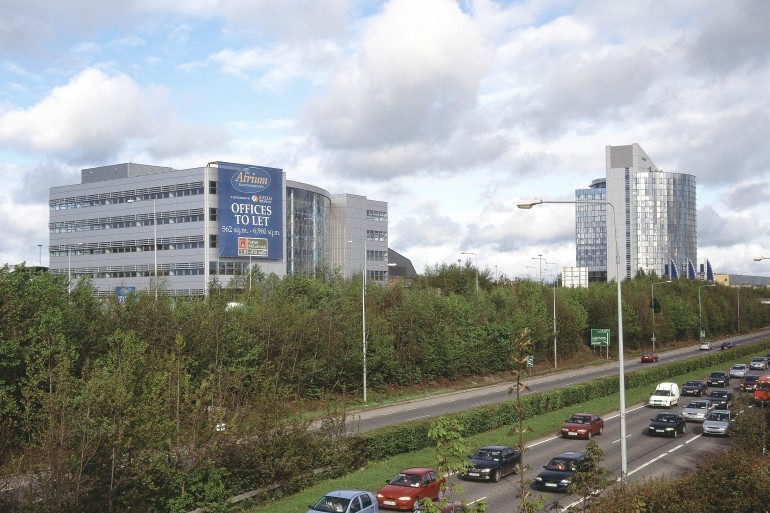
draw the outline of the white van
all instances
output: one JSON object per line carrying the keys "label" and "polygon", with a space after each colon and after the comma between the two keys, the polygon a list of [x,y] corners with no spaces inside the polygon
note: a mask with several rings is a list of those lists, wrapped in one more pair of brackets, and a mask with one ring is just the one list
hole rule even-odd
{"label": "white van", "polygon": [[652,407],[665,407],[670,408],[679,403],[680,393],[677,383],[671,383],[665,382],[657,385],[655,390],[649,400],[648,405]]}

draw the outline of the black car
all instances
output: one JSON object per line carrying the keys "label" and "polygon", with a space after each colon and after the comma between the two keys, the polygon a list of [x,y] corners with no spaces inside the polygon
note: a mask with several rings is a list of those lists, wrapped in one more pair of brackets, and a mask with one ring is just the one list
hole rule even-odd
{"label": "black car", "polygon": [[745,392],[746,391],[753,391],[758,380],[760,376],[758,375],[751,375],[747,374],[743,379],[740,385],[740,390]]}
{"label": "black car", "polygon": [[717,371],[711,373],[707,379],[707,386],[712,387],[724,387],[729,386],[730,382],[729,374],[726,372]]}
{"label": "black car", "polygon": [[725,390],[712,390],[706,398],[713,404],[715,409],[723,410],[727,409],[732,406],[733,396],[732,392]]}
{"label": "black car", "polygon": [[578,472],[584,472],[590,469],[590,463],[583,452],[564,452],[552,458],[549,462],[535,479],[534,484],[536,489],[549,491],[565,491],[569,485],[573,476]]}
{"label": "black car", "polygon": [[679,434],[684,434],[686,431],[686,420],[681,414],[671,412],[669,413],[660,413],[653,418],[648,428],[648,434],[651,436],[670,436],[675,437]]}
{"label": "black car", "polygon": [[510,474],[517,473],[521,462],[521,452],[508,446],[503,446],[496,445],[483,447],[477,450],[476,453],[469,457],[469,465],[464,471],[460,473],[460,477],[464,479],[485,480],[497,482],[505,475]]}
{"label": "black car", "polygon": [[732,342],[726,341],[728,342],[723,342],[720,347],[721,350],[730,349],[736,347],[734,343]]}
{"label": "black car", "polygon": [[703,381],[695,380],[690,380],[683,384],[681,388],[681,395],[686,396],[701,396],[708,393],[708,389],[707,385]]}

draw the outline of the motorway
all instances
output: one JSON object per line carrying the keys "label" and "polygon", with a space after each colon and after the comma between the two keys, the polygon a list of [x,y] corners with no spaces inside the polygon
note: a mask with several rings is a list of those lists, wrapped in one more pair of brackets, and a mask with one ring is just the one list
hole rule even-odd
{"label": "motorway", "polygon": [[[511,396],[508,391],[512,383],[503,383],[393,405],[348,413],[348,431],[353,432],[362,432],[419,419],[439,416],[462,411],[485,405],[511,400]],[[528,378],[523,381],[529,388],[528,393],[536,393],[567,386],[607,376],[618,375],[618,362],[612,359],[609,363],[579,369],[553,373],[538,377]],[[697,344],[659,354],[661,355],[661,364],[703,355],[705,353],[698,350]],[[722,339],[717,342],[732,341],[738,346],[759,341],[770,337],[770,330],[763,330],[751,334]],[[631,359],[626,359],[624,367],[626,373],[654,364],[642,364],[638,357]]]}
{"label": "motorway", "polygon": [[[628,405],[626,410],[628,479],[632,481],[641,478],[678,475],[686,469],[692,469],[707,455],[726,448],[730,439],[701,436],[701,426],[697,423],[688,423],[686,434],[673,439],[650,436],[645,432],[650,420],[659,411],[681,411],[689,399],[683,398],[679,405],[669,410],[652,409],[642,404]],[[478,406],[511,399],[508,393],[509,383],[475,389],[356,413],[355,426],[362,431],[382,426],[459,411]],[[518,490],[519,475],[509,475],[498,483],[459,481],[464,491],[462,498],[468,502],[484,500],[490,513],[516,510],[519,500],[515,498]],[[586,440],[563,439],[555,435],[529,443],[523,462],[529,467],[524,478],[531,482],[550,458],[563,451],[584,451]],[[524,381],[530,388],[529,394],[539,392],[617,373],[617,362],[594,367],[557,373]],[[606,415],[604,433],[594,439],[604,453],[602,465],[618,477],[620,469],[620,431],[619,414]],[[700,355],[697,345],[663,353],[661,362],[668,362]],[[537,492],[533,487],[531,491],[546,498],[546,511],[555,500],[564,508],[578,499],[561,493]],[[770,329],[748,335],[730,338],[738,346],[769,338]],[[653,364],[642,364],[637,360],[625,363],[626,372]],[[511,445],[511,440],[500,440],[500,444]]]}

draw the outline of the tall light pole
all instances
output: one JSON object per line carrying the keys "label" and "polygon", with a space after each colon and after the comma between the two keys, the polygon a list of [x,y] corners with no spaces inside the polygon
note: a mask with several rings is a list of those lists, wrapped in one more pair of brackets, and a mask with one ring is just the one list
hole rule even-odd
{"label": "tall light pole", "polygon": [[[363,402],[367,403],[367,352],[366,329],[366,319],[365,300],[366,286],[367,264],[367,240],[365,235],[364,237],[363,245],[364,249],[363,254],[364,258],[363,262],[362,283],[362,340],[363,362],[363,380],[362,384],[363,388]],[[346,242],[353,243],[352,239]]]}
{"label": "tall light pole", "polygon": [[158,295],[158,275],[157,252],[157,221],[156,204],[156,200],[157,199],[153,198],[153,231],[154,239],[153,237],[154,247],[154,262],[155,298],[157,301]]}
{"label": "tall light pole", "polygon": [[655,344],[656,340],[655,335],[655,304],[654,285],[660,284],[671,283],[671,280],[666,280],[662,281],[656,282],[651,285],[651,296],[652,318],[652,335],[651,339],[652,345],[652,352],[655,353]]}
{"label": "tall light pole", "polygon": [[557,339],[556,316],[556,290],[558,278],[558,267],[555,262],[550,262],[546,261],[546,265],[552,264],[556,266],[554,273],[553,294],[553,345],[554,367],[555,370],[558,369],[557,362]]}
{"label": "tall light pole", "polygon": [[472,255],[474,256],[475,264],[475,283],[476,291],[477,293],[479,289],[478,282],[478,261],[477,254],[473,252],[461,252],[461,254],[466,255]]}
{"label": "tall light pole", "polygon": [[701,342],[704,337],[704,333],[702,329],[702,318],[701,295],[701,289],[704,287],[715,287],[717,284],[708,284],[706,285],[702,285],[698,287],[698,291],[699,313],[699,339]]}
{"label": "tall light pole", "polygon": [[545,259],[541,256],[543,255],[539,253],[537,257],[532,257],[532,260],[539,260],[539,279],[541,283],[543,282],[542,273],[542,263]]}
{"label": "tall light pole", "polygon": [[613,204],[609,201],[597,200],[575,201],[549,201],[536,198],[528,201],[517,201],[517,207],[523,209],[530,209],[535,205],[547,203],[552,204],[601,204],[609,206],[612,210],[615,235],[616,273],[617,291],[618,327],[618,354],[619,376],[619,392],[621,463],[621,484],[625,484],[625,480],[627,472],[627,450],[626,427],[625,390],[624,359],[624,352],[622,310],[622,299],[620,265],[620,255],[618,245],[618,230],[617,213]]}
{"label": "tall light pole", "polygon": [[42,244],[38,244],[39,252],[39,266],[42,267]]}

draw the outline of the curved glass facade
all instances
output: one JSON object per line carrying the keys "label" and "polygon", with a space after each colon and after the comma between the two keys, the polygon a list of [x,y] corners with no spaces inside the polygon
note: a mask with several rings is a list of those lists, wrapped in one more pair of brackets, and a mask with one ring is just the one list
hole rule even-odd
{"label": "curved glass facade", "polygon": [[697,234],[696,181],[694,175],[662,172],[657,172],[635,173],[632,183],[634,200],[631,205],[632,235],[637,249],[635,269],[649,273],[654,272],[659,276],[666,274],[667,266],[672,259],[682,275],[687,266],[688,260],[697,263]]}
{"label": "curved glass facade", "polygon": [[[576,205],[576,263],[578,267],[588,267],[588,281],[607,281],[607,237],[606,204],[590,204]],[[606,182],[603,178],[593,181],[589,189],[576,189],[576,202],[606,201]]]}
{"label": "curved glass facade", "polygon": [[326,258],[328,254],[329,220],[331,208],[331,200],[328,194],[320,189],[309,186],[305,188],[298,186],[286,186],[286,230],[287,274],[303,274],[314,276],[319,266],[328,264]]}

